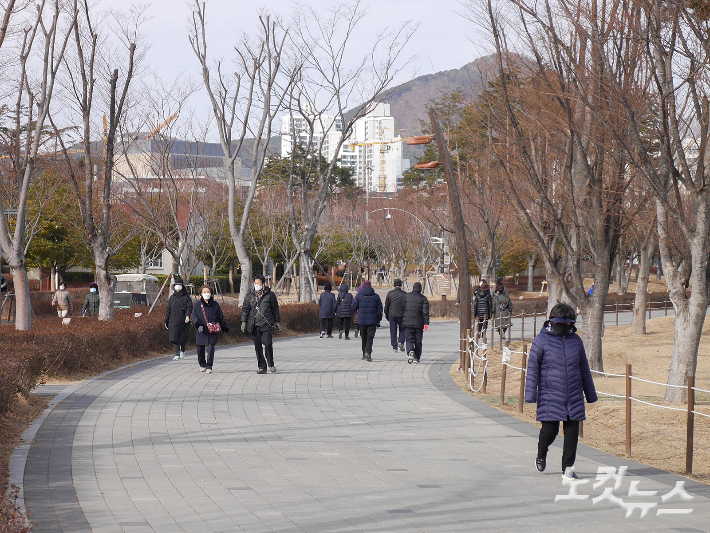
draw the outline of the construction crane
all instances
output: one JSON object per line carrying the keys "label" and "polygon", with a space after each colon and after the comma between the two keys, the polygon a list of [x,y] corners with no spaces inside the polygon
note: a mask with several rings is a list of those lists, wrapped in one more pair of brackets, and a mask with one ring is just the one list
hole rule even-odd
{"label": "construction crane", "polygon": [[349,143],[344,146],[351,150],[358,146],[380,146],[379,171],[378,179],[379,181],[378,192],[385,192],[386,186],[386,154],[389,145],[399,142],[404,142],[408,145],[414,145],[429,144],[434,141],[434,136],[416,136],[403,138],[399,137],[387,140],[384,139],[384,128],[380,128],[379,133],[379,139],[374,141],[368,141],[357,143]]}
{"label": "construction crane", "polygon": [[150,139],[154,138],[157,134],[171,123],[178,117],[178,113],[174,113],[163,122],[154,129],[151,132],[146,138]]}

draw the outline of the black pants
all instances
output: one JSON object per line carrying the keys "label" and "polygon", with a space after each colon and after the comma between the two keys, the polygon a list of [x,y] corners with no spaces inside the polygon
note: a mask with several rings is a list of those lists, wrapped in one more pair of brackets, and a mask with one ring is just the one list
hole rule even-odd
{"label": "black pants", "polygon": [[349,337],[349,334],[351,322],[351,317],[339,317],[338,322],[338,327],[339,331],[340,331],[344,330],[346,338],[347,337]]}
{"label": "black pants", "polygon": [[265,370],[267,366],[274,367],[273,350],[272,328],[268,325],[259,327],[255,325],[253,328],[252,333],[257,359],[259,369]]}
{"label": "black pants", "polygon": [[197,345],[198,363],[203,368],[212,369],[213,365],[215,345],[210,343],[206,354],[207,345]]}
{"label": "black pants", "polygon": [[376,325],[359,325],[360,334],[362,341],[362,350],[363,354],[372,355],[372,350],[373,342],[377,327]]}
{"label": "black pants", "polygon": [[423,328],[405,328],[406,336],[406,345],[407,353],[414,352],[414,356],[416,360],[420,360],[422,354],[422,350]]}
{"label": "black pants", "polygon": [[185,352],[187,343],[186,341],[184,342],[173,342],[174,352],[176,356],[180,354],[180,352]]}
{"label": "black pants", "polygon": [[405,340],[405,331],[402,326],[403,317],[391,317],[388,319],[390,326],[391,345],[394,349],[398,349],[398,344],[403,344]]}
{"label": "black pants", "polygon": [[326,332],[328,336],[329,335],[332,335],[334,319],[330,318],[321,318],[320,321],[320,328],[322,332]]}
{"label": "black pants", "polygon": [[[579,434],[579,421],[573,421],[568,418],[563,424],[564,436],[562,463],[562,472],[568,467],[572,467],[575,463]],[[559,421],[542,421],[542,425],[539,436],[538,451],[538,456],[543,458],[546,457],[550,445],[554,442],[559,431]]]}

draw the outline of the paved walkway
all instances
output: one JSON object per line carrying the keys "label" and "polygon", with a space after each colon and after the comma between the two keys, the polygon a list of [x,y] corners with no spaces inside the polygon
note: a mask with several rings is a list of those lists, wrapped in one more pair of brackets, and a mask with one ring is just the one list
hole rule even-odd
{"label": "paved walkway", "polygon": [[[536,429],[471,398],[453,385],[447,371],[457,356],[457,324],[437,321],[425,335],[424,363],[409,365],[389,348],[384,329],[378,332],[372,364],[360,359],[359,340],[319,339],[313,336],[285,340],[275,343],[278,374],[256,375],[253,349],[247,345],[218,349],[214,375],[198,373],[194,353],[183,361],[153,360],[89,381],[58,404],[42,424],[29,453],[24,476],[25,501],[39,532],[246,531],[250,532],[391,531],[451,532],[456,531],[707,531],[710,527],[710,489],[687,481],[685,488],[695,498],[688,503],[676,498],[664,504],[660,496],[669,492],[680,478],[581,446],[576,469],[584,482],[577,493],[591,496],[584,500],[555,502],[556,495],[569,493],[559,475],[560,449],[551,450],[548,471],[541,475],[534,468]],[[591,488],[599,467],[629,466],[629,474],[614,494],[626,501],[657,503],[646,518],[626,517],[618,502],[591,503],[604,490]],[[659,491],[655,497],[628,497],[631,481],[640,481],[639,490]],[[690,515],[656,516],[657,509],[694,509]]]}

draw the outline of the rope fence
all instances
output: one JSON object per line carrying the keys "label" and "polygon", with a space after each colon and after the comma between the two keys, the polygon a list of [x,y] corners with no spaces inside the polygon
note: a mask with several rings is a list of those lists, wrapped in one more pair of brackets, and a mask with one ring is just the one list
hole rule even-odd
{"label": "rope fence", "polygon": [[[632,375],[632,364],[626,364],[626,373],[622,374],[591,370],[593,374],[610,378],[624,378],[626,389],[625,394],[618,394],[597,390],[597,394],[613,398],[625,400],[626,422],[625,426],[626,440],[626,454],[630,459],[632,451],[631,443],[632,407],[633,402],[670,411],[686,413],[686,475],[692,474],[694,445],[694,419],[696,415],[710,419],[710,414],[696,411],[695,393],[700,392],[710,394],[710,390],[695,387],[695,376],[688,377],[687,385],[666,384]],[[486,342],[485,330],[472,336],[470,328],[466,334],[466,338],[461,339],[464,352],[464,362],[471,391],[486,394],[489,346]],[[527,360],[529,356],[528,345],[524,342],[522,351],[510,350],[508,341],[502,346],[502,335],[500,336],[502,359],[502,369],[500,392],[500,405],[504,405],[507,375],[509,370],[520,373],[520,387],[518,401],[518,413],[524,413],[524,403]],[[632,384],[633,380],[653,385],[687,390],[687,408],[680,408],[647,401],[632,395]],[[512,355],[521,355],[521,366],[516,366],[510,362]],[[580,436],[583,436],[583,425],[580,423]]]}

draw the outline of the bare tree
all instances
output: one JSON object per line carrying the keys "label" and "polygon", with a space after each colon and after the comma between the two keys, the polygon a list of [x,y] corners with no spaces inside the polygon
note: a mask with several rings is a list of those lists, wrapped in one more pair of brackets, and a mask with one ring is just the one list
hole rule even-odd
{"label": "bare tree", "polygon": [[[31,184],[36,175],[40,148],[46,137],[45,122],[49,114],[57,76],[71,34],[75,13],[56,0],[43,0],[37,5],[34,13],[28,10],[21,16],[14,12],[14,1],[7,4],[0,29],[0,48],[3,44],[11,23],[25,28],[18,34],[19,42],[17,48],[19,52],[16,76],[8,76],[14,85],[13,93],[16,97],[14,104],[13,153],[9,155],[11,170],[11,186],[17,191],[12,213],[5,210],[6,178],[0,172],[0,243],[4,256],[11,268],[16,300],[16,329],[27,330],[31,328],[31,312],[26,260],[27,249],[31,240],[27,234],[28,201]],[[34,63],[39,66],[38,76],[32,70]],[[14,217],[14,225],[8,224],[9,215]]]}
{"label": "bare tree", "polygon": [[[307,282],[310,278],[310,262],[309,258],[321,219],[328,205],[335,186],[341,149],[351,135],[356,121],[371,112],[386,96],[386,91],[406,63],[401,61],[402,50],[411,37],[414,29],[407,22],[395,31],[379,35],[370,51],[351,68],[345,66],[357,38],[354,32],[366,14],[358,1],[351,4],[336,4],[323,12],[305,8],[299,15],[298,29],[294,47],[304,53],[300,75],[289,96],[289,118],[292,122],[295,115],[305,121],[305,143],[294,137],[288,184],[293,241],[300,254],[301,284],[300,301],[311,301],[315,296]],[[320,159],[327,156],[325,163]]]}
{"label": "bare tree", "polygon": [[[273,121],[282,109],[283,101],[294,79],[298,66],[288,67],[284,64],[288,32],[279,19],[265,12],[259,16],[258,34],[253,40],[246,36],[235,46],[237,68],[235,73],[225,73],[222,61],[216,61],[216,75],[210,72],[211,61],[207,54],[206,3],[195,0],[189,41],[200,64],[203,83],[209,97],[227,168],[229,226],[236,252],[241,267],[240,304],[250,288],[252,264],[245,243],[248,221],[272,133]],[[252,137],[249,145],[251,176],[239,223],[237,223],[237,188],[242,186],[235,173],[235,162],[242,149],[246,147],[247,136]]]}
{"label": "bare tree", "polygon": [[[98,320],[112,320],[114,316],[113,295],[117,278],[109,271],[109,262],[132,236],[122,231],[117,232],[112,211],[114,204],[113,183],[117,134],[127,111],[129,91],[141,54],[137,54],[138,31],[143,19],[143,11],[133,10],[127,14],[117,12],[112,19],[116,24],[118,42],[114,44],[101,34],[88,0],[75,1],[75,19],[73,30],[75,52],[66,59],[66,83],[72,108],[80,115],[82,122],[80,152],[83,157],[77,158],[67,149],[60,130],[52,119],[52,124],[60,140],[74,190],[77,197],[84,227],[91,247],[100,299]],[[95,143],[95,98],[97,89],[102,100],[99,104],[108,107],[108,115],[103,115],[104,135],[102,143]],[[125,74],[119,83],[120,71],[114,63],[123,63]]]}

